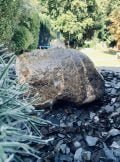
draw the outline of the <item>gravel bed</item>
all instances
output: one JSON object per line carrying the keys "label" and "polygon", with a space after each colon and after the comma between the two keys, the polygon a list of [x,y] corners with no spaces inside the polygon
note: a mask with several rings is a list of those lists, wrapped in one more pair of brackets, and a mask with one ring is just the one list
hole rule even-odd
{"label": "gravel bed", "polygon": [[[54,124],[52,125],[40,127],[41,132],[42,134],[42,138],[45,139],[54,138],[54,140],[47,145],[43,145],[39,144],[35,145],[33,144],[39,152],[40,159],[38,161],[32,157],[23,155],[23,161],[26,162],[120,162],[120,71],[115,71],[107,69],[108,70],[100,70],[104,78],[105,82],[105,86],[106,88],[104,97],[100,100],[89,104],[78,107],[72,103],[59,102],[52,108],[46,108],[41,117],[50,121]],[[14,77],[11,79],[15,79],[15,71],[11,68],[10,72],[10,76]],[[40,114],[35,114],[38,115]]]}
{"label": "gravel bed", "polygon": [[52,126],[42,127],[40,129],[44,139],[54,137],[54,140],[47,145],[38,145],[37,148],[40,152],[41,159],[40,162],[120,162],[120,72],[117,72],[109,70],[101,70],[101,74],[102,74],[105,80],[105,84],[106,90],[104,97],[100,101],[96,101],[88,105],[85,105],[78,107],[71,103],[60,103],[55,105],[53,109],[47,108],[44,113],[42,117],[52,122],[53,124]]}

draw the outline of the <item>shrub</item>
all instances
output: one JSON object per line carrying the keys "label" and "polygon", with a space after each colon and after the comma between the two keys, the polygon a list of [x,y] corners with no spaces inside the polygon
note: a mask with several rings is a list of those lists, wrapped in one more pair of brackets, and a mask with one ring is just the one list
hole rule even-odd
{"label": "shrub", "polygon": [[39,13],[37,9],[34,9],[34,7],[30,6],[30,2],[29,0],[27,5],[25,2],[26,2],[25,0],[23,4],[23,2],[21,3],[20,14],[19,21],[18,25],[17,25],[13,35],[11,44],[15,44],[14,45],[12,48],[18,53],[22,53],[20,52],[23,51],[34,49],[38,47],[39,32],[40,28],[40,20]]}
{"label": "shrub", "polygon": [[11,160],[15,162],[22,161],[20,162],[24,161],[23,159],[24,155],[34,156],[34,157],[39,159],[39,153],[31,144],[35,143],[44,144],[48,144],[46,143],[50,140],[42,140],[41,138],[41,134],[38,128],[39,126],[43,125],[50,124],[50,122],[43,120],[39,117],[37,115],[37,112],[32,105],[32,102],[34,102],[35,98],[31,99],[31,103],[27,103],[27,97],[26,99],[22,97],[24,92],[25,93],[27,89],[27,85],[20,85],[17,83],[17,79],[11,80],[13,79],[10,79],[9,71],[12,63],[13,63],[15,59],[15,55],[13,55],[6,65],[4,61],[4,60],[7,56],[6,55],[2,55],[1,57],[0,55],[0,65],[2,65],[0,71],[0,162],[6,162],[4,161],[10,162]]}
{"label": "shrub", "polygon": [[15,32],[13,38],[12,39],[13,43],[13,47],[12,48],[18,53],[22,53],[20,52],[28,49],[31,44],[32,46],[32,44],[34,41],[32,33],[29,31],[29,29],[24,26],[20,26]]}
{"label": "shrub", "polygon": [[39,34],[40,28],[40,18],[37,13],[31,13],[31,15],[29,19],[30,23],[30,28],[29,29],[31,32],[33,36],[33,41],[34,39],[33,43],[29,46],[29,49],[34,49],[38,47]]}

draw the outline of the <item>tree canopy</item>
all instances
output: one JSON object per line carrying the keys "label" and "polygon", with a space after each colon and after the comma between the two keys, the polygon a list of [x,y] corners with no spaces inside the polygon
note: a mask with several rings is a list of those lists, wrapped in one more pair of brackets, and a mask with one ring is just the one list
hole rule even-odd
{"label": "tree canopy", "polygon": [[102,41],[108,41],[116,40],[117,43],[120,38],[119,25],[120,19],[119,15],[120,7],[120,1],[118,0],[112,1],[114,0],[55,0],[57,1],[51,0],[20,0],[22,1],[16,0],[1,0],[0,3],[0,42],[9,44],[12,49],[16,51],[28,50],[29,49],[37,48],[38,45],[39,33],[41,34],[40,29],[41,24],[45,26],[54,37],[57,33],[61,33],[64,38],[65,42],[73,42],[75,48],[77,46],[82,46],[86,40],[91,40],[95,36]]}
{"label": "tree canopy", "polygon": [[10,47],[14,50],[18,52],[20,52],[23,50],[31,49],[33,48],[37,48],[38,44],[39,34],[40,23],[39,8],[39,1],[37,0],[20,0],[22,1],[17,0],[13,0],[9,1],[10,0],[3,0],[5,1],[0,1],[0,37],[1,35],[0,41],[6,44],[10,45]]}
{"label": "tree canopy", "polygon": [[[114,39],[116,40],[117,44],[120,44],[120,5],[117,6],[115,7],[110,14],[109,19],[111,23],[110,24],[109,29]],[[120,2],[118,3],[120,4]]]}
{"label": "tree canopy", "polygon": [[20,4],[19,0],[1,0],[0,3],[0,43],[1,41],[5,42],[9,42],[10,41],[13,34],[13,31],[16,26],[16,25],[18,22],[19,12],[18,10],[20,6]]}
{"label": "tree canopy", "polygon": [[[98,7],[96,1],[94,0],[82,1],[84,0],[78,1],[80,0],[55,0],[57,1],[50,0],[46,0],[45,3],[46,9],[47,7],[46,13],[48,16],[49,14],[52,21],[52,25],[54,26],[54,30],[58,32],[61,32],[65,38],[65,39],[69,40],[69,39],[73,40],[78,43],[82,42],[82,40],[87,39],[86,37],[87,33],[89,38],[90,37],[94,34],[93,33],[92,31],[96,28],[96,24],[95,23],[97,20],[97,11]],[[89,33],[89,31],[91,28],[91,33]]]}

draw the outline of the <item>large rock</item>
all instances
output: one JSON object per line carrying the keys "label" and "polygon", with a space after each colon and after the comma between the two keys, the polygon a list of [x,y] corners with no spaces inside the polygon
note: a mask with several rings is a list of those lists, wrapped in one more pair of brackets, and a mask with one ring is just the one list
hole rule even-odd
{"label": "large rock", "polygon": [[64,42],[62,40],[58,39],[55,39],[50,42],[50,46],[53,48],[64,48],[65,49],[66,48]]}
{"label": "large rock", "polygon": [[17,67],[16,67],[20,82],[21,83],[27,82],[31,86],[30,91],[31,94],[34,95],[37,93],[39,96],[39,101],[34,104],[36,105],[44,105],[48,103],[53,103],[58,100],[63,100],[73,102],[79,105],[91,102],[103,96],[104,92],[104,81],[100,74],[97,72],[93,64],[89,58],[84,54],[83,54],[76,50],[70,49],[61,49],[56,48],[56,49],[39,50],[35,50],[32,52],[25,53],[17,58]]}

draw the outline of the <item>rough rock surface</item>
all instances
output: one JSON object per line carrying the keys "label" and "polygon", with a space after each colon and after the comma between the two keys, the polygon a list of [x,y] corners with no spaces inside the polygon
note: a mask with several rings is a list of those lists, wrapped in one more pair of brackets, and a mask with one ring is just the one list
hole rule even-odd
{"label": "rough rock surface", "polygon": [[100,74],[98,73],[90,59],[85,55],[76,50],[70,49],[62,49],[54,48],[56,49],[40,50],[35,50],[32,52],[25,53],[17,58],[17,72],[21,83],[26,82],[31,86],[30,91],[32,95],[38,94],[39,96],[39,101],[34,105],[44,105],[49,103],[53,103],[59,100],[63,100],[68,101],[75,103],[79,105],[86,103],[88,103],[100,98],[104,93],[104,81]]}
{"label": "rough rock surface", "polygon": [[64,42],[58,39],[55,39],[50,42],[50,46],[53,48],[66,48]]}

